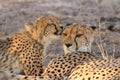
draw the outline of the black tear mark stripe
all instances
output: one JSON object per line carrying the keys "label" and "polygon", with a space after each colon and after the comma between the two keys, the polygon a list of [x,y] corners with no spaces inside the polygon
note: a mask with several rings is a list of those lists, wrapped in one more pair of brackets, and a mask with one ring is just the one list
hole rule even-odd
{"label": "black tear mark stripe", "polygon": [[[76,45],[76,51],[78,48],[77,37],[76,34],[74,40]],[[77,35],[78,31],[76,31],[76,33]]]}
{"label": "black tear mark stripe", "polygon": [[53,23],[49,23],[49,25],[48,23],[43,32],[44,36],[47,28],[47,27],[53,25],[56,31],[55,34],[59,33],[58,32],[57,26]]}

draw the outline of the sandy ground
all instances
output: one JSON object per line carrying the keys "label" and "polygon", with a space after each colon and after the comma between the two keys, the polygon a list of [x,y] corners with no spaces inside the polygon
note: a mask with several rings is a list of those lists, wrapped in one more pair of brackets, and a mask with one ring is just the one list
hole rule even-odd
{"label": "sandy ground", "polygon": [[[68,23],[74,22],[83,23],[90,25],[95,26],[97,25],[98,21],[101,21],[100,26],[102,32],[102,36],[103,44],[106,45],[105,50],[107,50],[110,55],[112,54],[113,46],[115,46],[115,57],[120,57],[120,4],[120,0],[0,0],[0,37],[4,37],[4,36],[12,34],[16,32],[20,29],[23,29],[24,27],[24,23],[27,22],[32,22],[37,18],[43,15],[52,15],[57,16],[64,25]],[[61,45],[62,44],[59,40],[57,41],[53,41],[53,42],[45,53],[53,55],[59,54],[63,54],[63,51]],[[97,55],[100,55],[100,52],[94,41],[92,49],[93,52],[96,52]],[[46,61],[48,62],[50,58],[49,57]],[[95,39],[98,41],[98,38]]]}

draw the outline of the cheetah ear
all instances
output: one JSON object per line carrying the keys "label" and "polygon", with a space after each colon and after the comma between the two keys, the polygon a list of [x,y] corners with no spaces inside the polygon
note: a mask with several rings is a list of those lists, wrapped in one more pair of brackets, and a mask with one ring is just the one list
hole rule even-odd
{"label": "cheetah ear", "polygon": [[98,28],[95,26],[89,26],[92,30],[96,30]]}
{"label": "cheetah ear", "polygon": [[99,28],[96,26],[89,26],[92,30],[94,35],[97,36],[98,36],[99,32]]}
{"label": "cheetah ear", "polygon": [[26,30],[31,33],[33,29],[32,30],[33,26],[34,25],[27,23],[24,24]]}

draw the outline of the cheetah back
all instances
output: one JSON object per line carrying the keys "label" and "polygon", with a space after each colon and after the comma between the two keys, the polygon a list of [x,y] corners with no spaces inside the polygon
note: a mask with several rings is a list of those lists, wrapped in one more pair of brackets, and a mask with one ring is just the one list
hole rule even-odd
{"label": "cheetah back", "polygon": [[119,61],[120,63],[120,58],[118,59],[113,59],[112,61],[108,60],[101,59],[96,61],[92,61],[88,63],[84,63],[82,66],[81,64],[77,66],[77,67],[72,70],[71,75],[70,75],[68,80],[87,80],[85,79],[90,80],[119,80],[120,78],[120,65]]}
{"label": "cheetah back", "polygon": [[4,39],[0,39],[0,70],[3,71],[8,71],[14,73],[23,73],[23,70],[21,65],[20,64],[19,59],[18,61],[18,56],[15,52],[14,49],[11,48],[12,45],[11,44],[10,38],[8,37]]}
{"label": "cheetah back", "polygon": [[43,74],[43,76],[48,77],[46,78],[50,78],[54,80],[55,79],[60,80],[58,79],[63,79],[65,77],[69,76],[72,69],[76,66],[81,63],[88,62],[92,60],[96,60],[96,57],[91,54],[87,53],[81,53],[79,54],[73,53],[69,54],[64,54],[59,56],[55,59],[52,60],[49,64],[47,68]]}

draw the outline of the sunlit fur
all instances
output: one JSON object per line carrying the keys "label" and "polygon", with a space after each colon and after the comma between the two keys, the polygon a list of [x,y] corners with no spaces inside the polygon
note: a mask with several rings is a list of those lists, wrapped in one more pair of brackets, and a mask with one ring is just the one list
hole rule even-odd
{"label": "sunlit fur", "polygon": [[[25,25],[27,30],[29,31],[31,37],[39,42],[43,44],[45,44],[53,40],[54,39],[58,38],[59,37],[57,34],[57,37],[54,33],[56,32],[55,25],[56,27],[59,32],[58,32],[59,34],[61,30],[62,32],[62,29],[60,27],[62,26],[57,18],[52,16],[53,17],[42,16],[44,17],[39,18],[38,17],[36,21],[35,19],[35,22],[31,24],[26,23]],[[27,27],[28,25],[32,27]]]}
{"label": "sunlit fur", "polygon": [[[17,80],[15,79],[20,80],[66,80],[65,78],[69,76],[72,69],[76,67],[78,65],[85,62],[86,63],[90,61],[96,60],[96,57],[93,55],[89,53],[86,52],[79,54],[71,53],[73,54],[64,54],[57,56],[57,58],[52,59],[48,65],[48,67],[47,67],[41,77],[40,75],[39,78],[37,75],[36,77],[32,76],[24,76],[18,75],[5,73],[8,75],[10,75],[10,77],[14,79],[11,80]],[[13,77],[11,76],[13,75]]]}
{"label": "sunlit fur", "polygon": [[95,61],[91,61],[87,63],[80,64],[75,68],[72,70],[71,75],[70,75],[68,80],[119,80],[120,78],[120,58],[116,59],[109,60],[108,58],[108,60],[104,59],[99,59]]}
{"label": "sunlit fur", "polygon": [[8,38],[4,40],[0,40],[0,71],[10,71],[12,73],[17,73],[21,72],[21,66],[23,71],[24,69],[25,74],[28,75],[40,75],[43,71],[43,66],[42,61],[44,57],[44,54],[43,54],[46,47],[53,39],[58,39],[61,32],[61,25],[59,21],[56,17],[50,16],[44,16],[42,17],[41,17],[36,20],[31,24],[25,23],[25,30],[22,30],[14,34],[9,36]]}
{"label": "sunlit fur", "polygon": [[[91,28],[87,27],[87,25],[80,24],[76,23],[72,23],[72,24],[67,25],[63,31],[61,37],[63,41],[63,46],[65,53],[76,52],[91,52],[91,45],[94,39],[94,32]],[[69,44],[72,45],[68,47],[65,45]]]}

